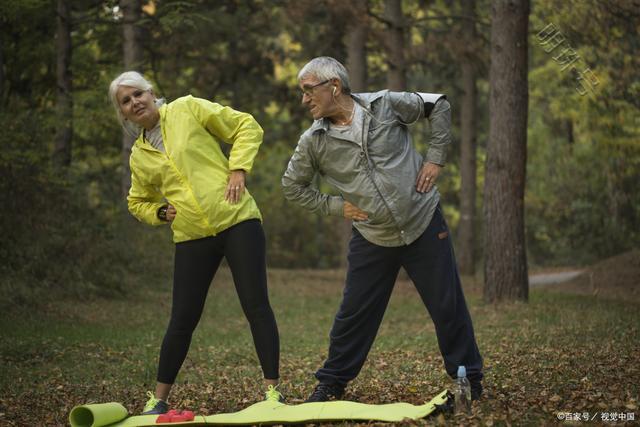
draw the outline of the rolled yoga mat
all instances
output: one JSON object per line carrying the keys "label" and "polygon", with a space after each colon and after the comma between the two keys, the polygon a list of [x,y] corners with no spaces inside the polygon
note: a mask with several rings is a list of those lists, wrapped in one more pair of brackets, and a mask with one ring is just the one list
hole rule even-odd
{"label": "rolled yoga mat", "polygon": [[115,402],[110,403],[81,405],[73,408],[69,416],[69,421],[72,427],[80,427],[131,426],[129,427],[163,425],[176,426],[185,424],[198,425],[206,425],[205,416],[195,416],[194,421],[188,422],[177,422],[156,424],[157,415],[143,415],[128,417],[128,411],[122,404]]}
{"label": "rolled yoga mat", "polygon": [[128,416],[128,411],[124,406],[116,402],[83,405],[74,407],[70,413],[69,420],[72,427],[97,427],[104,426],[118,422],[124,419]]}
{"label": "rolled yoga mat", "polygon": [[[448,401],[446,389],[426,404],[418,406],[406,403],[399,403],[375,405],[346,401],[339,401],[307,403],[296,405],[288,405],[277,402],[263,401],[252,405],[243,410],[233,413],[226,413],[207,416],[196,416],[194,421],[156,424],[157,415],[135,416],[126,418],[127,411],[122,405],[113,403],[102,405],[118,405],[118,410],[122,417],[114,421],[116,406],[100,412],[92,412],[91,424],[74,423],[74,412],[79,408],[95,407],[100,405],[85,405],[74,408],[69,416],[72,427],[105,427],[137,427],[161,425],[175,426],[180,425],[241,425],[291,423],[327,421],[354,421],[358,420],[392,422],[399,422],[406,419],[415,420],[425,417],[434,412],[437,405],[443,405]],[[107,415],[112,416],[107,420]]]}

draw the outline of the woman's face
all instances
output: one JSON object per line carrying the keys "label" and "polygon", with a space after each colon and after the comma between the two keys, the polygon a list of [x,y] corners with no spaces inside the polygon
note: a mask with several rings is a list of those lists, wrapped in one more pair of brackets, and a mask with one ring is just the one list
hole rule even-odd
{"label": "woman's face", "polygon": [[151,92],[129,86],[119,86],[116,97],[122,113],[126,119],[136,124],[147,128],[157,122],[158,113],[158,109],[155,103],[155,98]]}

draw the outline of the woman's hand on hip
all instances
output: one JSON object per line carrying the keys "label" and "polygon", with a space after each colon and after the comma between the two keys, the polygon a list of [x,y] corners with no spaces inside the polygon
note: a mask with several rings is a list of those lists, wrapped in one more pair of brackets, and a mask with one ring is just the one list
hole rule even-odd
{"label": "woman's hand on hip", "polygon": [[174,206],[170,204],[169,204],[167,208],[166,215],[166,220],[170,222],[174,220],[176,216],[177,212]]}
{"label": "woman's hand on hip", "polygon": [[246,174],[244,170],[233,170],[230,174],[227,186],[225,192],[225,198],[229,203],[234,204],[238,203],[245,191],[245,174]]}

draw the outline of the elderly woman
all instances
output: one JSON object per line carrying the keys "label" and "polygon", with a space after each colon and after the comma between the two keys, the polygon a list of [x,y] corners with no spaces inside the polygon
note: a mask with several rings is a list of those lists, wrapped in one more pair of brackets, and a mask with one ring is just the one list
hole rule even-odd
{"label": "elderly woman", "polygon": [[[127,200],[129,211],[139,220],[152,225],[171,224],[175,246],[175,259],[171,318],[161,346],[155,394],[151,393],[142,414],[160,414],[168,411],[168,395],[187,354],[193,332],[200,319],[209,287],[223,257],[227,259],[244,314],[248,319],[256,350],[264,376],[267,400],[281,400],[282,396],[276,389],[279,376],[279,336],[275,318],[268,299],[265,254],[265,238],[261,223],[261,214],[254,200],[245,187],[245,174],[250,172],[263,135],[262,129],[251,115],[202,99],[186,96],[166,104],[156,98],[149,82],[139,73],[131,71],[122,74],[110,84],[109,95],[121,124],[126,131],[137,136],[130,158],[131,186]],[[232,145],[228,160],[222,153],[218,140]]]}

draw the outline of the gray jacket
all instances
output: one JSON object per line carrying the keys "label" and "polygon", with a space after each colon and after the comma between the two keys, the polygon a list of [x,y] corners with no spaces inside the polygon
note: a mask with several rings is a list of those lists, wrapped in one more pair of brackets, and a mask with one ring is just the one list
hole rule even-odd
{"label": "gray jacket", "polygon": [[[417,193],[415,182],[423,164],[423,158],[414,148],[407,126],[425,116],[429,119],[431,127],[430,145],[424,161],[444,165],[446,158],[446,148],[451,143],[450,128],[450,106],[444,95],[403,92],[385,92],[353,94],[352,98],[365,109],[363,128],[363,140],[356,143],[340,138],[340,134],[330,128],[328,118],[317,120],[302,135],[282,179],[284,194],[286,198],[312,211],[328,215],[342,216],[344,200],[367,212],[369,218],[364,221],[354,221],[353,226],[370,242],[382,246],[398,246],[410,244],[422,234],[428,225],[439,201],[439,194],[435,186],[427,193]],[[312,184],[316,172],[339,191],[339,197],[322,193]]]}

